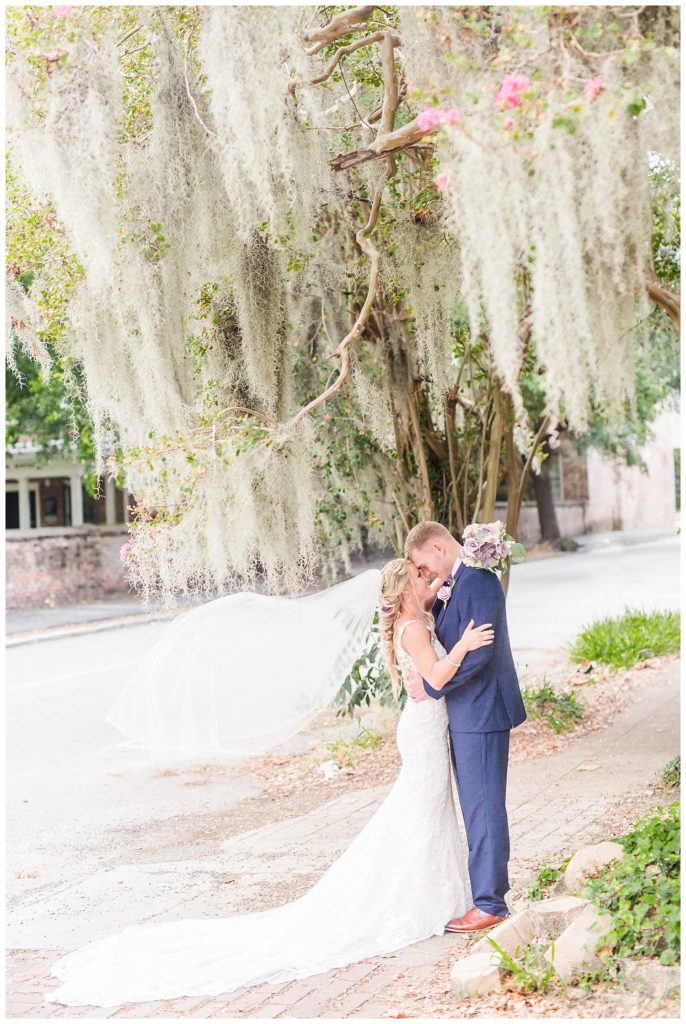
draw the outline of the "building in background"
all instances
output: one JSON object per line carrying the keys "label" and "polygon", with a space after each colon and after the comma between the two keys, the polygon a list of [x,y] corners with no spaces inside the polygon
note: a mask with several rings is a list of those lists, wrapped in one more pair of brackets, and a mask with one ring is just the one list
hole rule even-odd
{"label": "building in background", "polygon": [[6,606],[8,610],[59,604],[70,604],[129,594],[119,549],[126,539],[130,497],[110,480],[101,482],[101,495],[92,499],[83,486],[84,467],[66,452],[41,465],[38,460],[39,448],[27,439],[12,448],[6,458]]}
{"label": "building in background", "polygon": [[[550,465],[557,518],[562,536],[569,537],[587,533],[648,528],[670,528],[675,526],[679,504],[677,489],[677,479],[680,463],[679,413],[674,410],[662,410],[652,426],[653,439],[640,451],[646,467],[645,473],[639,466],[628,466],[592,448],[581,456],[569,439],[564,437],[559,449],[550,456]],[[524,503],[520,520],[518,538],[526,547],[537,543],[541,537],[536,502],[531,500]],[[505,520],[506,505],[500,502],[496,507],[496,515]]]}
{"label": "building in background", "polygon": [[38,447],[28,440],[13,447],[6,461],[6,529],[35,529],[45,527],[59,527],[82,526],[86,524],[114,526],[128,522],[128,497],[125,491],[116,488],[112,480],[104,480],[103,493],[99,498],[93,498],[84,490],[82,480],[85,467],[66,456],[52,460],[44,465],[37,465]]}

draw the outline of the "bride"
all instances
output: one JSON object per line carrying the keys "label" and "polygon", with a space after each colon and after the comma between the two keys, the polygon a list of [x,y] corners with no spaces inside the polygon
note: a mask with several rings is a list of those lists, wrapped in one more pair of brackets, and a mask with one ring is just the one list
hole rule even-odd
{"label": "bride", "polygon": [[[461,822],[453,797],[445,702],[429,699],[408,702],[398,722],[397,743],[402,759],[401,771],[386,800],[348,848],[305,896],[269,911],[216,919],[194,919],[137,926],[96,941],[58,960],[51,972],[64,983],[46,999],[66,1005],[112,1006],[127,1002],[144,1002],[184,996],[218,995],[263,982],[278,983],[314,975],[373,956],[389,953],[444,931],[445,923],[470,909],[471,898]],[[466,653],[492,643],[493,632],[488,625],[466,629],[458,643],[447,653],[435,637],[429,611],[436,592],[406,559],[396,559],[383,567],[379,592],[382,641],[396,696],[404,679],[417,670],[438,690],[454,676]],[[416,623],[411,640],[404,635],[409,624]],[[260,598],[268,613],[270,602],[284,599]],[[144,696],[150,712],[150,691]],[[137,724],[137,738],[145,731]]]}

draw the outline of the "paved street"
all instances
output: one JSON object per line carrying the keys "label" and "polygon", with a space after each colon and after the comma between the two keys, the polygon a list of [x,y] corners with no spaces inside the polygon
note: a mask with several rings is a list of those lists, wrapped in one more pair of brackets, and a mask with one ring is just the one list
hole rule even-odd
{"label": "paved street", "polygon": [[[288,881],[295,873],[315,878],[365,823],[387,791],[382,787],[349,795],[304,818],[282,822],[220,842],[203,837],[204,822],[260,789],[260,782],[233,769],[200,775],[189,767],[178,775],[120,746],[118,733],[103,722],[107,709],[133,669],[165,627],[161,622],[18,646],[8,651],[8,812],[8,946],[25,952],[11,959],[18,973],[44,971],[57,950],[68,950],[119,927],[143,921],[231,913],[266,886]],[[521,861],[541,856],[594,830],[605,803],[645,781],[678,750],[678,677],[675,665],[657,678],[646,672],[645,688],[602,734],[590,734],[531,770],[527,763],[512,767],[510,789],[513,841]],[[516,568],[508,604],[511,632],[521,667],[560,656],[560,649],[585,621],[632,606],[678,608],[678,543],[672,538],[651,543],[606,549],[601,545],[580,554],[538,561]],[[417,972],[428,968],[450,937],[421,944],[393,958],[379,958],[365,974],[361,965],[299,989],[265,987],[224,1002],[183,1000],[183,1006],[119,1010],[117,1016],[179,1016],[183,1013],[270,1016],[324,1016],[337,994],[348,999],[345,1015],[376,1016],[383,988],[401,964]],[[18,984],[11,1014],[34,1013],[44,981],[31,976]],[[59,1009],[45,1008],[38,1014],[60,1016]],[[591,772],[578,767],[591,761],[599,767]]]}

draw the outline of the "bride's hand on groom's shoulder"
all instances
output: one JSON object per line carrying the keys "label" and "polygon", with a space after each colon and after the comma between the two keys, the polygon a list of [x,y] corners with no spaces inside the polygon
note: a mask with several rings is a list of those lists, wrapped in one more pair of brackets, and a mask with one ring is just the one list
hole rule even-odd
{"label": "bride's hand on groom's shoulder", "polygon": [[408,695],[413,702],[418,702],[425,699],[429,699],[429,695],[425,692],[423,677],[416,671],[405,680],[405,684]]}

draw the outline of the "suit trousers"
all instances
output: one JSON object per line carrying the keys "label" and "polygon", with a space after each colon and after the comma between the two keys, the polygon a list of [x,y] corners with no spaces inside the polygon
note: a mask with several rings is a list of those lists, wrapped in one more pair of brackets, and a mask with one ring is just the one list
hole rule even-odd
{"label": "suit trousers", "polygon": [[510,852],[508,823],[506,807],[506,788],[510,730],[481,733],[462,733],[451,730],[451,744],[459,798],[467,836],[469,854],[468,863],[474,905],[488,914],[503,916],[510,913],[503,897],[509,889],[508,866]]}

